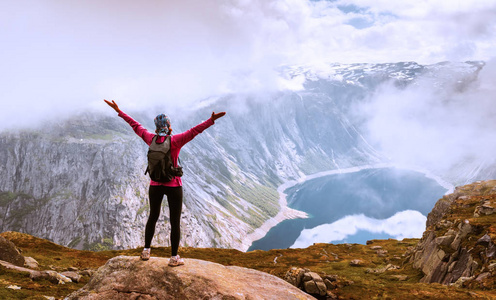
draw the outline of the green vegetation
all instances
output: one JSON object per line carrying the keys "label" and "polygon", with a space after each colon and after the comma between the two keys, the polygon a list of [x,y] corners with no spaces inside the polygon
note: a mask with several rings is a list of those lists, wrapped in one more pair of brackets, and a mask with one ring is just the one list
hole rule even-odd
{"label": "green vegetation", "polygon": [[257,207],[268,217],[274,217],[279,211],[279,206],[278,202],[279,196],[277,192],[274,188],[267,187],[262,185],[256,184],[255,183],[253,187],[249,187],[240,183],[234,182],[231,186],[233,190],[237,192],[241,198],[247,201]]}
{"label": "green vegetation", "polygon": [[21,228],[24,222],[27,217],[28,216],[36,210],[37,206],[33,204],[26,204],[18,209],[10,211],[10,218],[14,221],[12,225],[12,228]]}
{"label": "green vegetation", "polygon": [[[207,224],[214,233],[216,238],[220,238],[222,236],[221,234],[213,224],[209,222],[207,222]],[[216,239],[212,240],[215,241],[215,240]]]}
{"label": "green vegetation", "polygon": [[107,251],[111,249],[112,249],[114,243],[112,238],[103,238],[101,241],[101,243],[96,242],[91,244],[85,243],[85,245],[84,249],[88,249],[91,251],[99,252],[100,251]]}
{"label": "green vegetation", "polygon": [[146,204],[142,206],[138,209],[137,214],[137,216],[141,215],[142,213],[146,211],[148,212],[149,210],[149,204]]}
{"label": "green vegetation", "polygon": [[[10,204],[10,203],[18,198],[23,198],[23,200],[30,199],[34,199],[34,196],[23,193],[16,193],[9,191],[5,192],[0,192],[0,206],[4,207]],[[31,201],[33,203],[29,204],[28,205],[28,210],[32,210],[38,207],[47,203],[50,199],[46,198],[42,198]]]}
{"label": "green vegetation", "polygon": [[[30,279],[28,273],[17,272],[0,266],[0,299],[23,299],[46,300],[45,296],[51,296],[61,300],[70,293],[76,290],[74,286],[68,285],[61,285],[54,288],[54,284],[47,280],[33,281]],[[21,289],[13,290],[6,287],[12,285],[21,287]],[[82,287],[88,280],[86,279],[76,287]],[[9,278],[6,280],[3,278]]]}
{"label": "green vegetation", "polygon": [[114,139],[115,139],[116,135],[115,133],[107,133],[103,134],[89,134],[81,138],[85,139],[89,139],[100,140],[110,141]]}
{"label": "green vegetation", "polygon": [[252,209],[250,208],[248,211],[248,212],[250,216],[249,218],[243,218],[241,219],[254,228],[258,228],[259,227],[264,223],[266,219],[264,218],[258,213]]}
{"label": "green vegetation", "polygon": [[276,191],[276,187],[283,183],[283,182],[276,173],[272,170],[268,169],[267,172],[268,174],[263,177],[263,182],[265,182],[269,187],[274,189],[274,191]]}
{"label": "green vegetation", "polygon": [[77,246],[81,241],[82,239],[81,237],[77,237],[71,241],[68,245],[69,248],[73,248]]}
{"label": "green vegetation", "polygon": [[[279,204],[278,202],[279,196],[277,192],[274,188],[261,185],[250,181],[249,184],[244,185],[238,182],[228,182],[235,194],[219,195],[214,196],[217,202],[223,206],[230,214],[248,224],[253,228],[258,228],[269,218],[275,216],[279,211]],[[244,200],[257,208],[255,209],[252,207],[245,208],[240,202]],[[212,180],[208,175],[205,179],[207,183],[211,184]]]}
{"label": "green vegetation", "polygon": [[229,211],[232,215],[238,218],[240,218],[240,216],[235,208],[231,203],[235,202],[239,199],[237,199],[230,195],[227,195],[226,199],[225,199],[222,197],[214,196],[216,201]]}
{"label": "green vegetation", "polygon": [[336,166],[332,164],[332,163],[327,156],[321,155],[312,151],[306,151],[305,155],[303,160],[299,166],[304,174],[311,174],[323,171],[324,170],[330,170],[335,168]]}
{"label": "green vegetation", "polygon": [[3,207],[7,206],[10,202],[11,202],[18,196],[16,193],[8,192],[0,192],[0,206]]}

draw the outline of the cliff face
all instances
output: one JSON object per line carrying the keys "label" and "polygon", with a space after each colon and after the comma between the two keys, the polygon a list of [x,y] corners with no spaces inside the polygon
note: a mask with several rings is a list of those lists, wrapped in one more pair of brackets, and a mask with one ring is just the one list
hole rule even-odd
{"label": "cliff face", "polygon": [[436,204],[432,212],[428,215],[427,228],[418,244],[410,253],[409,262],[416,268],[420,269],[425,275],[420,282],[465,285],[474,285],[493,288],[496,271],[496,247],[493,242],[496,237],[496,180],[489,181],[483,181],[456,188],[455,192],[440,199]]}
{"label": "cliff face", "polygon": [[[99,243],[114,243],[120,247],[133,237],[134,233],[126,228],[130,223],[143,221],[144,217],[137,213],[144,204],[144,199],[138,196],[146,194],[146,187],[143,183],[144,177],[140,174],[142,159],[137,151],[129,151],[133,148],[142,149],[137,140],[131,139],[121,132],[113,132],[110,128],[114,125],[122,131],[123,127],[109,119],[99,123],[95,119],[77,120],[79,124],[47,125],[44,131],[12,133],[0,135],[1,160],[2,158],[0,173],[3,179],[0,183],[1,198],[0,211],[1,216],[0,227],[3,231],[16,228],[21,231],[32,232],[63,244],[81,248],[89,248]],[[134,196],[139,201],[125,201]],[[115,236],[115,230],[123,233]],[[105,128],[105,121],[110,123]],[[93,238],[86,239],[87,235]]]}
{"label": "cliff face", "polygon": [[[83,117],[77,120],[78,124],[50,127],[50,132],[4,134],[0,140],[2,152],[1,184],[0,225],[1,230],[15,230],[32,233],[71,247],[98,250],[109,248],[126,248],[140,246],[148,209],[147,196],[149,179],[143,175],[146,164],[146,145],[126,128],[127,124],[118,118],[88,119]],[[185,207],[183,217],[183,242],[187,245],[208,245],[212,243],[239,248],[243,247],[240,235],[250,230],[250,225],[236,218],[229,218],[228,210],[214,201],[215,192],[211,192],[204,197],[198,197],[186,186]],[[168,210],[164,207],[157,231],[156,244],[168,245]],[[216,187],[213,183],[207,187],[217,192],[228,186]],[[275,205],[275,196],[269,194],[266,201]],[[267,218],[267,214],[258,213],[263,218]],[[225,196],[238,194],[226,192]],[[112,123],[105,129],[106,122]],[[231,229],[236,227],[238,232]]]}

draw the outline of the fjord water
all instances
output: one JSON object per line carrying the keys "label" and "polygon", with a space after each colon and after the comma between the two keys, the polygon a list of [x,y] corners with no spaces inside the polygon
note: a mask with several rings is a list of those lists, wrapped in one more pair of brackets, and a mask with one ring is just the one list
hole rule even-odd
{"label": "fjord water", "polygon": [[[264,250],[289,248],[294,244],[304,229],[314,228],[320,225],[333,223],[347,216],[362,214],[366,217],[381,220],[387,219],[402,211],[416,211],[425,216],[431,211],[436,201],[446,193],[447,189],[434,180],[419,172],[392,168],[380,168],[378,169],[367,169],[350,173],[328,175],[303,182],[286,190],[288,205],[292,208],[303,211],[309,214],[309,218],[286,220],[274,227],[261,239],[253,242],[248,251],[259,249]],[[338,243],[343,242],[364,244],[368,240],[394,237],[384,232],[376,232],[372,230],[360,230],[354,234],[340,240],[326,241],[313,241]]]}

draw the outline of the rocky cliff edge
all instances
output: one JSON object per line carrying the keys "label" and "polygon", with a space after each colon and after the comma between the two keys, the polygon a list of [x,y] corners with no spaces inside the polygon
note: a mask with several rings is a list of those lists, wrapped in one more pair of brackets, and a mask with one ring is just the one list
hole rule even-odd
{"label": "rocky cliff edge", "polygon": [[417,246],[408,253],[410,262],[414,268],[420,269],[424,275],[420,282],[432,283],[453,284],[458,286],[495,289],[496,265],[496,247],[494,243],[496,236],[496,180],[476,182],[465,186],[457,187],[454,193],[445,196],[437,202],[427,220],[427,228]]}
{"label": "rocky cliff edge", "polygon": [[167,258],[152,257],[149,261],[141,261],[137,256],[119,256],[109,260],[105,265],[100,268],[87,284],[81,289],[69,295],[66,299],[191,299],[315,299],[282,279],[260,271],[234,266],[225,266],[215,263],[194,259],[185,259],[185,265],[178,267],[169,267]]}

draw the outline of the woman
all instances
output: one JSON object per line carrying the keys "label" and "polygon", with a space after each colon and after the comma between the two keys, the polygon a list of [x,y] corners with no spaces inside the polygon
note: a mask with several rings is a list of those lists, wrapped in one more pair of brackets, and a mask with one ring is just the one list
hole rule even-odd
{"label": "woman", "polygon": [[[177,254],[180,240],[180,223],[183,197],[182,182],[180,177],[175,177],[170,181],[165,183],[150,181],[149,191],[150,213],[145,229],[145,245],[141,257],[142,261],[150,259],[150,246],[155,230],[155,226],[160,214],[161,203],[164,195],[166,195],[169,206],[171,227],[170,239],[172,256],[169,261],[169,266],[178,266],[184,264],[184,260]],[[117,112],[119,116],[125,120],[133,129],[137,135],[141,137],[147,145],[151,144],[154,137],[157,135],[156,143],[163,143],[167,135],[170,135],[171,154],[174,167],[178,167],[178,159],[179,153],[182,147],[200,133],[212,125],[216,119],[222,117],[227,113],[223,112],[215,114],[214,111],[209,119],[183,133],[173,135],[169,118],[163,114],[158,115],[154,120],[156,127],[155,133],[151,133],[140,124],[119,109],[114,100],[111,102],[104,99],[105,102]]]}

